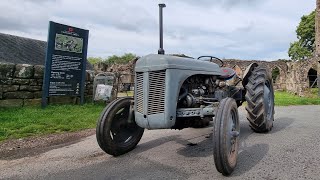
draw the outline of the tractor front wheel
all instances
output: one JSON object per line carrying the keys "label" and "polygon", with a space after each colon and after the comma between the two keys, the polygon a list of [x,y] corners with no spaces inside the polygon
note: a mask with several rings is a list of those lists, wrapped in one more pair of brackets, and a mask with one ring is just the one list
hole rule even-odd
{"label": "tractor front wheel", "polygon": [[231,174],[236,166],[238,153],[239,139],[240,128],[238,111],[236,101],[231,98],[226,98],[220,101],[214,123],[213,136],[214,145],[213,148],[213,153],[215,165],[217,170],[221,173],[226,176]]}
{"label": "tractor front wheel", "polygon": [[134,114],[132,110],[131,105],[132,98],[125,97],[127,98],[123,98],[117,99],[111,102],[103,111],[97,124],[96,133],[96,137],[99,145],[102,150],[109,154],[114,156],[118,156],[128,152],[135,148],[138,143],[143,135],[144,129],[140,127],[135,123]]}

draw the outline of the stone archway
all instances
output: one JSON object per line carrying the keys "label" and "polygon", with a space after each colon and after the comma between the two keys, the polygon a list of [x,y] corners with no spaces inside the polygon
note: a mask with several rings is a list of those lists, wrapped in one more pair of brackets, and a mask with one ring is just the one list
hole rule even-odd
{"label": "stone archway", "polygon": [[279,83],[280,75],[280,70],[276,65],[276,67],[272,69],[272,75],[273,83]]}
{"label": "stone archway", "polygon": [[317,86],[317,80],[316,82],[317,78],[317,71],[315,69],[311,68],[310,68],[308,72],[308,76],[309,86],[311,88],[316,88]]}

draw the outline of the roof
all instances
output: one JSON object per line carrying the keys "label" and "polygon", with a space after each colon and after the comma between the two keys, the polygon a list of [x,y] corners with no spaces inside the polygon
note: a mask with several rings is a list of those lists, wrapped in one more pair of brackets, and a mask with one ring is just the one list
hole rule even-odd
{"label": "roof", "polygon": [[[41,65],[45,65],[45,59],[47,42],[45,41],[38,40],[22,37],[6,34],[0,33],[0,62],[7,63],[22,64]],[[92,65],[87,61],[87,69],[92,69]]]}

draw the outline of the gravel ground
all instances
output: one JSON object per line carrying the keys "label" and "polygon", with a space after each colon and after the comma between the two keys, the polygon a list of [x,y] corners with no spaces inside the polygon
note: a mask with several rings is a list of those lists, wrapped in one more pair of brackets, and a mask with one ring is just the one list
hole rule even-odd
{"label": "gravel ground", "polygon": [[78,142],[83,138],[91,135],[95,134],[95,129],[90,129],[77,132],[62,133],[58,134],[53,134],[42,136],[36,137],[32,137],[17,139],[0,142],[0,159],[10,160],[15,159],[21,158],[29,156],[33,156],[53,149],[69,145]]}

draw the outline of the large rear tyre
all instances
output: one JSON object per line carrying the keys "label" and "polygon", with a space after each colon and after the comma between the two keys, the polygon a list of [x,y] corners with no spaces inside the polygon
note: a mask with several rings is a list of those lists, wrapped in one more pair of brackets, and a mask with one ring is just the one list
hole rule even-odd
{"label": "large rear tyre", "polygon": [[237,161],[239,142],[239,135],[240,131],[239,118],[238,112],[237,105],[234,99],[230,98],[225,98],[220,102],[215,119],[213,133],[213,142],[214,140],[213,152],[214,160],[216,168],[219,172],[226,176],[230,175],[234,170],[235,166],[236,168]]}
{"label": "large rear tyre", "polygon": [[271,131],[273,126],[274,116],[274,93],[272,79],[270,73],[264,68],[258,66],[254,68],[254,69],[251,75],[248,79],[248,82],[246,86],[246,93],[245,98],[247,102],[246,111],[247,109],[247,118],[250,124],[250,126],[255,132],[262,133]]}
{"label": "large rear tyre", "polygon": [[117,99],[113,101],[105,108],[101,114],[100,118],[97,123],[96,134],[97,141],[101,149],[107,153],[114,156],[118,156],[128,152],[135,148],[138,143],[143,135],[144,129],[138,126],[135,122],[134,117],[134,113],[130,107],[132,107],[131,102],[132,98],[125,97],[127,98],[123,98]]}

